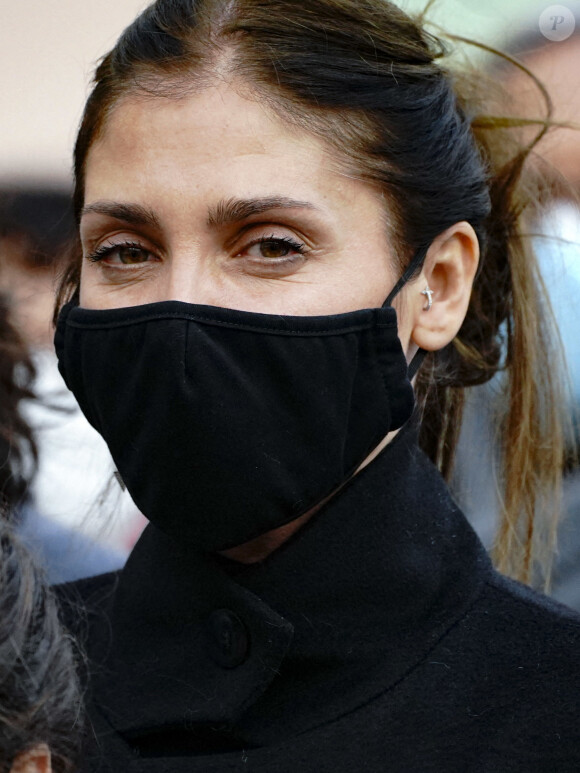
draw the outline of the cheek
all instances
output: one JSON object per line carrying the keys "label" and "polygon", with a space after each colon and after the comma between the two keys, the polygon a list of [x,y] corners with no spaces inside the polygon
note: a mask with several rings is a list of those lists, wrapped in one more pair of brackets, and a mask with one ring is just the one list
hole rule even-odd
{"label": "cheek", "polygon": [[404,288],[393,302],[393,306],[396,310],[397,314],[398,336],[405,354],[408,354],[411,346],[412,346],[413,320],[411,305]]}
{"label": "cheek", "polygon": [[79,296],[79,303],[81,307],[91,309],[107,309],[122,306],[138,305],[147,301],[138,298],[134,288],[132,294],[128,295],[126,291],[118,292],[124,288],[102,281],[99,276],[98,267],[83,261],[81,269]]}
{"label": "cheek", "polygon": [[87,274],[84,260],[81,259],[80,273],[79,294],[79,300],[81,306],[86,306],[87,297],[90,297],[91,293],[91,283],[90,278],[87,277]]}
{"label": "cheek", "polygon": [[87,308],[100,308],[100,299],[106,294],[105,289],[99,285],[96,267],[87,263],[86,259],[81,259],[80,275],[79,296],[80,305]]}

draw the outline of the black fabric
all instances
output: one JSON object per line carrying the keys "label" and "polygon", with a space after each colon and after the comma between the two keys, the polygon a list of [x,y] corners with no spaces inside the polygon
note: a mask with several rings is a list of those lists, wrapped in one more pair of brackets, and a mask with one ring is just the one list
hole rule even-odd
{"label": "black fabric", "polygon": [[[64,617],[84,643],[89,656],[88,699],[91,731],[87,737],[85,771],[169,772],[344,773],[354,771],[409,773],[531,773],[580,771],[580,616],[494,572],[484,551],[435,469],[417,447],[415,430],[408,424],[375,460],[352,479],[306,526],[261,564],[244,567],[204,555],[149,525],[122,572],[60,587]],[[227,656],[241,657],[234,667]]]}
{"label": "black fabric", "polygon": [[128,308],[92,311],[69,304],[60,315],[55,342],[61,373],[89,421],[106,441],[123,480],[141,512],[168,535],[194,543],[198,549],[215,550],[235,546],[294,519],[321,502],[343,484],[389,431],[399,428],[411,416],[414,400],[393,308],[367,309],[332,316],[296,317],[261,314],[169,301]]}

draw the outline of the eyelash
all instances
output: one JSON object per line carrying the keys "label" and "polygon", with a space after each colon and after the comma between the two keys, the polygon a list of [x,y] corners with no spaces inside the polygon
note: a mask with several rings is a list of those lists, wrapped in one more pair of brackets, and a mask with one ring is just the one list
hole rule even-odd
{"label": "eyelash", "polygon": [[[130,241],[124,241],[111,245],[103,245],[94,250],[91,254],[87,255],[87,260],[95,263],[101,261],[119,249],[133,249],[140,250],[144,252],[150,252],[141,243]],[[306,251],[306,246],[302,243],[296,241],[290,237],[278,237],[273,235],[268,237],[264,236],[257,240],[247,245],[246,250],[256,245],[256,244],[273,243],[284,245],[300,255],[304,255]],[[271,259],[263,258],[267,263],[268,259],[272,262],[277,259]],[[287,256],[283,256],[280,260]]]}
{"label": "eyelash", "polygon": [[305,254],[306,250],[306,246],[302,243],[296,241],[290,237],[278,237],[273,235],[268,237],[264,236],[246,246],[247,249],[257,244],[274,243],[288,247],[299,254]]}
{"label": "eyelash", "polygon": [[98,262],[109,256],[111,254],[118,249],[133,249],[140,250],[144,252],[150,252],[143,247],[143,245],[137,242],[129,241],[125,241],[111,245],[103,245],[94,250],[91,254],[87,255],[86,259],[92,262]]}

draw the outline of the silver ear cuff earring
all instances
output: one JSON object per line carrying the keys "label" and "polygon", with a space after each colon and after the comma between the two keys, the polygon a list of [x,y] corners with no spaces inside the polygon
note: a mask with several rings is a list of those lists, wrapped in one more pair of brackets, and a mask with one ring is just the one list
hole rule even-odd
{"label": "silver ear cuff earring", "polygon": [[431,309],[433,301],[432,298],[434,291],[433,291],[427,286],[425,290],[421,291],[421,294],[425,295],[427,298],[427,302],[426,306],[423,307],[423,310],[428,311]]}

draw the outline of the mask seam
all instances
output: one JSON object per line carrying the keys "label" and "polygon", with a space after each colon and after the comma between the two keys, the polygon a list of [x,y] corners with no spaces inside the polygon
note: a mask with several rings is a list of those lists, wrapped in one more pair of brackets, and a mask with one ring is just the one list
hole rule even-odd
{"label": "mask seam", "polygon": [[370,338],[374,356],[375,367],[379,372],[380,383],[382,384],[388,408],[388,421],[390,425],[393,419],[392,412],[392,407],[387,382],[381,366],[382,360],[382,353],[380,353],[375,339],[375,335],[371,335]]}
{"label": "mask seam", "polygon": [[387,329],[396,327],[396,321],[380,323],[371,321],[367,324],[355,325],[349,327],[320,329],[312,328],[297,329],[285,328],[256,327],[242,323],[230,322],[195,316],[173,315],[160,315],[156,316],[142,317],[137,320],[127,320],[116,322],[104,323],[78,322],[67,318],[66,325],[78,329],[90,329],[95,330],[125,327],[158,320],[174,320],[191,321],[214,326],[245,330],[249,332],[265,333],[285,335],[336,335],[371,330],[378,327]]}

